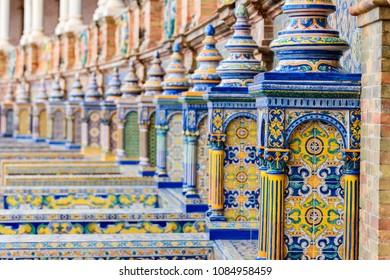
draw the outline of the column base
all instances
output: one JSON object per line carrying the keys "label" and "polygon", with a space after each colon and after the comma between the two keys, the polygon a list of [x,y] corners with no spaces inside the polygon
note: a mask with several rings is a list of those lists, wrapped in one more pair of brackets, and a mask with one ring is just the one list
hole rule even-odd
{"label": "column base", "polygon": [[150,167],[140,166],[138,171],[139,175],[141,175],[143,177],[152,177],[156,175],[156,168],[154,167]]}
{"label": "column base", "polygon": [[182,188],[182,184],[184,183],[180,182],[164,181],[158,181],[154,184],[159,188]]}
{"label": "column base", "polygon": [[209,220],[206,224],[209,232],[209,236],[210,240],[258,240],[258,222],[209,222]]}
{"label": "column base", "polygon": [[42,143],[46,142],[46,139],[44,138],[35,138],[34,137],[33,142],[38,143]]}
{"label": "column base", "polygon": [[66,148],[69,150],[79,150],[81,149],[81,145],[79,144],[71,143],[67,142],[69,143],[66,143]]}
{"label": "column base", "polygon": [[209,216],[209,220],[212,221],[221,221],[225,222],[226,221],[226,217],[222,214],[218,213],[216,213],[212,211],[211,215]]}
{"label": "column base", "polygon": [[19,139],[26,139],[28,140],[32,139],[32,135],[17,135],[12,138]]}
{"label": "column base", "polygon": [[50,139],[46,139],[46,143],[50,145],[64,145],[67,143],[64,141],[62,141]]}

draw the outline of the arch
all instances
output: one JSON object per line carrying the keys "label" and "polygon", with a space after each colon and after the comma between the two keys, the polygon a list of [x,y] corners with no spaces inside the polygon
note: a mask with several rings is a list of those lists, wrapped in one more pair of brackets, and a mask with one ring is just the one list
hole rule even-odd
{"label": "arch", "polygon": [[30,117],[29,113],[27,109],[24,109],[19,112],[19,124],[18,131],[19,135],[28,135],[30,132]]}
{"label": "arch", "polygon": [[295,129],[296,128],[300,125],[305,122],[316,120],[323,121],[332,125],[338,130],[342,137],[344,147],[346,148],[350,146],[349,145],[347,138],[348,133],[342,123],[335,118],[331,116],[320,114],[308,114],[298,118],[289,125],[286,130],[286,143],[289,143],[292,134]]}
{"label": "arch", "polygon": [[230,116],[224,121],[223,126],[223,130],[222,130],[225,135],[226,133],[226,129],[230,122],[237,118],[242,117],[247,117],[252,119],[256,121],[257,121],[257,116],[255,114],[247,112],[238,112],[240,113],[235,113]]}
{"label": "arch", "polygon": [[224,214],[228,222],[237,221],[258,221],[259,217],[260,172],[258,167],[259,163],[259,159],[256,155],[257,147],[257,123],[252,113],[250,116],[245,114],[231,118],[231,120],[226,128],[225,154],[224,165],[223,192],[224,194]]}
{"label": "arch", "polygon": [[130,110],[126,112],[124,118],[126,119],[130,113],[136,113],[138,117],[138,110],[136,109],[130,109]]}
{"label": "arch", "polygon": [[[206,126],[207,124],[208,112],[206,112],[206,113],[200,116],[197,121],[197,128],[200,129],[200,128],[203,123],[204,119],[206,120]],[[206,132],[207,134],[207,131]]]}
{"label": "arch", "polygon": [[151,167],[155,167],[156,165],[156,127],[155,129],[156,121],[156,112],[154,111],[149,117],[149,122],[148,141],[148,155],[150,166]]}
{"label": "arch", "polygon": [[47,120],[46,109],[42,109],[39,114],[38,119],[39,124],[38,125],[38,134],[39,138],[46,138],[47,134],[46,133]]}
{"label": "arch", "polygon": [[166,118],[166,123],[168,124],[169,122],[175,115],[180,114],[182,117],[182,111],[174,111],[170,113]]}
{"label": "arch", "polygon": [[286,163],[286,170],[287,180],[284,191],[284,210],[285,215],[284,224],[284,258],[289,259],[342,259],[344,192],[341,182],[342,172],[344,164],[342,157],[342,150],[343,146],[339,130],[333,125],[321,120],[309,120],[296,127],[290,137],[289,146],[290,154],[289,159]]}
{"label": "arch", "polygon": [[137,112],[132,110],[126,115],[126,118],[124,126],[124,148],[126,157],[133,160],[139,160],[140,152],[140,140],[138,122],[138,114]]}

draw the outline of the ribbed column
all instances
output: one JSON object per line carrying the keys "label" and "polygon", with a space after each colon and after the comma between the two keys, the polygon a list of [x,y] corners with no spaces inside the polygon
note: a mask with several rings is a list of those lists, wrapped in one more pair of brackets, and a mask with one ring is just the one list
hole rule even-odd
{"label": "ribbed column", "polygon": [[1,0],[0,3],[0,48],[7,48],[11,46],[9,41],[10,37],[10,0]]}
{"label": "ribbed column", "polygon": [[197,188],[196,190],[197,176],[197,161],[196,154],[198,142],[198,137],[196,136],[187,136],[187,153],[186,151],[187,157],[187,188],[186,197],[190,198],[193,197],[198,197]]}
{"label": "ribbed column", "polygon": [[187,135],[183,135],[183,178],[182,193],[185,194],[187,193],[187,182],[188,166],[188,162],[187,157],[188,159],[188,154],[187,152],[188,150],[187,137],[188,139]]}
{"label": "ribbed column", "polygon": [[81,142],[82,150],[87,148],[88,146],[88,120],[85,118],[82,119],[81,128]]}
{"label": "ribbed column", "polygon": [[266,258],[267,231],[268,201],[268,182],[267,167],[267,163],[264,157],[264,147],[259,147],[260,169],[260,182],[259,207],[259,236],[258,253],[257,260],[265,260]]}
{"label": "ribbed column", "polygon": [[360,150],[343,150],[344,170],[343,181],[344,179],[344,233],[343,240],[344,260],[358,260],[359,236],[359,185],[360,163]]}
{"label": "ribbed column", "polygon": [[269,149],[265,151],[265,157],[268,161],[267,166],[267,187],[266,189],[268,201],[267,217],[266,230],[266,241],[267,239],[266,248],[266,258],[269,260],[281,260],[283,257],[283,217],[284,197],[285,173],[284,175],[285,164],[288,159],[289,150],[281,149]]}
{"label": "ribbed column", "polygon": [[213,147],[210,154],[209,163],[210,167],[209,182],[210,183],[209,188],[211,195],[211,210],[210,221],[225,221],[223,205],[223,170],[225,151],[221,148]]}
{"label": "ribbed column", "polygon": [[58,35],[62,34],[67,23],[68,19],[69,1],[71,0],[60,0],[59,20],[59,22],[55,30],[55,34]]}
{"label": "ribbed column", "polygon": [[156,129],[157,145],[157,160],[156,175],[159,177],[167,177],[166,162],[166,155],[167,135],[167,128],[163,128],[159,127]]}
{"label": "ribbed column", "polygon": [[224,143],[226,139],[226,134],[208,134],[209,142],[211,147],[209,151],[209,182],[210,204],[211,204],[209,216],[210,221],[227,221],[224,215],[223,200],[223,192],[224,178],[223,176],[225,151],[224,150]]}
{"label": "ribbed column", "polygon": [[148,132],[149,126],[149,124],[145,123],[141,123],[140,125],[139,123],[140,135],[140,161],[139,165],[141,166],[148,167],[150,166],[149,162],[148,153],[149,144],[148,146],[149,139],[148,141],[148,136],[149,130]]}
{"label": "ribbed column", "polygon": [[[210,178],[209,177],[208,187],[209,185],[208,198],[208,212],[207,210],[206,215],[207,217],[211,216],[212,212],[211,210],[212,202],[212,194],[210,186],[211,186]],[[209,138],[208,140],[208,158],[210,161],[211,157],[211,154],[212,150]],[[211,171],[212,167],[209,161],[208,170],[208,174],[211,174]]]}
{"label": "ribbed column", "polygon": [[32,4],[33,0],[24,0],[24,21],[23,34],[21,38],[20,43],[21,45],[25,45],[28,41],[29,37],[31,33],[32,21]]}
{"label": "ribbed column", "polygon": [[43,23],[44,17],[43,19],[44,4],[44,0],[33,0],[32,3],[32,25],[31,34],[29,38],[29,42],[36,42],[43,38],[44,37],[43,30]]}
{"label": "ribbed column", "polygon": [[268,174],[268,202],[269,206],[268,211],[268,222],[266,226],[268,227],[267,238],[267,242],[266,246],[268,250],[266,256],[268,260],[278,260],[282,259],[282,248],[283,226],[283,206],[284,192],[283,188],[284,184],[284,174]]}

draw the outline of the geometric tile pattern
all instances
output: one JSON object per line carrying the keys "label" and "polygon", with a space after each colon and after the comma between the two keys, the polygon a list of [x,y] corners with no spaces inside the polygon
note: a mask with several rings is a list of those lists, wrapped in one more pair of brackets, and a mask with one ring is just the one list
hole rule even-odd
{"label": "geometric tile pattern", "polygon": [[126,118],[125,126],[124,131],[124,145],[126,157],[130,158],[131,159],[138,160],[139,158],[139,150],[140,152],[139,143],[139,137],[138,120],[138,116],[137,112],[133,111],[129,112]]}
{"label": "geometric tile pattern", "polygon": [[343,170],[342,150],[342,138],[335,127],[321,121],[311,121],[300,125],[292,134],[289,146],[291,153],[287,163],[288,177],[288,183],[285,190],[284,209],[284,258],[289,259],[342,259],[344,192],[341,179]]}
{"label": "geometric tile pattern", "polygon": [[226,132],[225,152],[224,173],[224,215],[228,221],[258,221],[259,212],[259,200],[258,202],[259,193],[260,179],[258,165],[258,160],[256,156],[256,148],[257,126],[256,121],[247,117],[241,116],[231,121],[227,127]]}
{"label": "geometric tile pattern", "polygon": [[54,112],[53,121],[53,139],[56,140],[64,140],[64,120],[63,111],[61,110],[57,110]]}
{"label": "geometric tile pattern", "polygon": [[98,111],[94,111],[90,114],[88,124],[88,146],[92,148],[96,148],[100,146],[100,115]]}
{"label": "geometric tile pattern", "polygon": [[175,114],[169,121],[169,129],[167,133],[167,172],[171,182],[172,181],[175,182],[175,181],[179,182],[183,180],[183,154],[182,131],[183,129],[182,114]]}

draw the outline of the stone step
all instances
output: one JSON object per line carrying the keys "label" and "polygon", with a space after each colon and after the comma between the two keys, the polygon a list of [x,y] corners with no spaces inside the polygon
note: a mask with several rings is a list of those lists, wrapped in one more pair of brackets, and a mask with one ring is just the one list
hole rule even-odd
{"label": "stone step", "polygon": [[0,236],[0,260],[29,259],[121,259],[125,260],[132,259],[149,259],[153,260],[172,259],[176,259],[181,260],[186,259],[207,260],[223,258],[220,251],[213,241],[208,241],[208,233],[171,233],[167,234],[117,234],[105,235],[97,234],[75,235],[30,235]]}
{"label": "stone step", "polygon": [[49,165],[52,167],[59,166],[63,166],[88,165],[93,165],[91,166],[99,165],[103,165],[105,164],[110,165],[114,165],[114,163],[108,163],[100,161],[92,161],[83,158],[79,159],[65,159],[57,160],[49,159],[15,160],[1,160],[1,174],[9,175],[9,172],[7,172],[7,167],[30,167],[44,165]]}
{"label": "stone step", "polygon": [[50,175],[73,174],[78,174],[76,175],[85,174],[120,174],[120,167],[117,165],[103,162],[90,164],[89,162],[83,163],[75,163],[67,164],[60,162],[49,163],[45,164],[38,163],[30,164],[23,164],[12,165],[8,164],[4,166],[3,177],[8,176],[33,175],[37,176],[42,175]]}
{"label": "stone step", "polygon": [[4,178],[4,183],[3,187],[14,186],[84,186],[153,186],[155,183],[153,177],[137,177],[118,175],[101,175],[43,175],[38,177],[36,176],[16,176],[8,177]]}
{"label": "stone step", "polygon": [[174,208],[157,208],[147,212],[143,210],[113,209],[64,209],[56,210],[50,209],[46,210],[0,210],[0,235],[23,235],[72,234],[143,234],[166,233],[188,233],[205,232],[205,222],[203,213],[180,213]]}
{"label": "stone step", "polygon": [[61,209],[99,209],[124,208],[134,210],[140,210],[149,211],[158,208],[171,208],[176,207],[180,209],[178,200],[171,196],[167,189],[160,190],[154,187],[126,186],[115,187],[109,186],[79,186],[69,187],[64,186],[60,187],[9,187],[0,189],[0,209]]}

